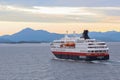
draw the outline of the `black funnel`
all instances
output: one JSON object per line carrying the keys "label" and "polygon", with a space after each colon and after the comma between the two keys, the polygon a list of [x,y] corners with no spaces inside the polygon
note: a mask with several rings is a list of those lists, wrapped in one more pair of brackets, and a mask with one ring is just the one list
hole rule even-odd
{"label": "black funnel", "polygon": [[90,39],[88,35],[89,30],[88,32],[88,30],[84,30],[83,34],[82,34],[81,38],[88,39]]}

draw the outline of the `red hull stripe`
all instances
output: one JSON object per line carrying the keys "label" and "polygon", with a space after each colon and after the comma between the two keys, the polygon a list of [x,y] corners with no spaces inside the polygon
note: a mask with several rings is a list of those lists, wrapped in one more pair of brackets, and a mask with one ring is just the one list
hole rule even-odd
{"label": "red hull stripe", "polygon": [[60,55],[65,55],[78,56],[109,56],[109,54],[107,53],[84,53],[72,52],[64,52],[52,51],[53,54],[60,54],[58,55],[62,54]]}

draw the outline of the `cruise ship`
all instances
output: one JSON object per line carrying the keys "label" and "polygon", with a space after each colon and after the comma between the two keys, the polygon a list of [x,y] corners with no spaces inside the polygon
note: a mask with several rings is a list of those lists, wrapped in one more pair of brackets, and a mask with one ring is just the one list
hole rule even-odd
{"label": "cruise ship", "polygon": [[54,40],[50,45],[52,53],[58,58],[62,59],[66,59],[79,60],[84,60],[88,61],[97,60],[108,60],[109,58],[109,52],[108,54],[109,49],[105,42],[98,41],[94,39],[90,39],[89,35],[88,37],[88,33],[89,31],[88,30],[84,30],[84,32],[83,32],[81,37],[74,36],[72,37],[68,37],[67,33],[65,36],[65,37],[59,40]]}

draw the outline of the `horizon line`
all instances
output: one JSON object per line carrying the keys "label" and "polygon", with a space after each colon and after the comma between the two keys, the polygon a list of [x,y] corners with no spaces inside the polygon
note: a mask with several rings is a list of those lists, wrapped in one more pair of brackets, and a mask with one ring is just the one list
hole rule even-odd
{"label": "horizon line", "polygon": [[[40,31],[45,31],[50,33],[63,34],[63,33],[59,33],[53,32],[43,29],[34,29],[30,27],[25,27],[27,28],[24,28],[18,31],[13,33],[14,34],[6,34],[0,35],[1,36],[9,35],[13,35],[27,29],[35,31],[42,30]],[[87,30],[90,32],[99,32],[103,33],[108,32],[120,32],[120,31],[113,30],[103,31],[104,32],[100,31],[93,31]],[[74,34],[74,33],[78,34],[82,34],[82,32],[78,33],[75,32],[77,31],[73,31],[73,33],[69,33],[69,31],[67,29],[68,34]],[[82,31],[86,30],[88,29],[85,29]],[[64,33],[65,35],[66,33],[67,32]]]}

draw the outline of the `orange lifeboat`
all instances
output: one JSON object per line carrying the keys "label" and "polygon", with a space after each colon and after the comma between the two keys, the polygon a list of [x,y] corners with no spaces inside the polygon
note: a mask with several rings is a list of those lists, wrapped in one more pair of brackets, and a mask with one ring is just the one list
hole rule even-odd
{"label": "orange lifeboat", "polygon": [[67,42],[65,43],[60,45],[60,47],[75,47],[75,43],[73,42]]}
{"label": "orange lifeboat", "polygon": [[73,42],[68,42],[64,44],[64,46],[71,47],[75,47],[75,43]]}

